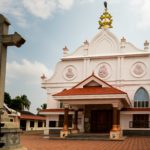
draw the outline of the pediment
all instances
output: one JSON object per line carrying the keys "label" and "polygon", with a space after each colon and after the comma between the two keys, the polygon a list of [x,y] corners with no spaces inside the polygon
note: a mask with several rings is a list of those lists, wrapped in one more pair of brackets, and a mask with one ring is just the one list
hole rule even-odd
{"label": "pediment", "polygon": [[72,88],[77,88],[92,87],[113,87],[107,83],[94,75],[91,75],[91,76],[87,78]]}
{"label": "pediment", "polygon": [[93,80],[91,81],[82,87],[101,87],[103,86],[99,83]]}
{"label": "pediment", "polygon": [[108,29],[106,30],[107,29],[102,29],[101,32],[98,33],[93,39],[90,43],[89,50],[89,55],[93,55],[104,54],[118,53],[119,51],[120,44],[119,41],[114,34],[109,31]]}

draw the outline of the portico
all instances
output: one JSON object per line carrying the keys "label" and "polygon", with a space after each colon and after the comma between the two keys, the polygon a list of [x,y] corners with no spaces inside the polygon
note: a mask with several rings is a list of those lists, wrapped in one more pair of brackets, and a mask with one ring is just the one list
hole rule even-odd
{"label": "portico", "polygon": [[[62,131],[61,132],[61,137],[66,136],[70,133],[68,129],[68,116],[69,108],[75,110],[74,117],[74,127],[71,133],[78,133],[78,121],[77,123],[78,115],[78,109],[83,110],[84,118],[84,132],[87,133],[110,133],[110,138],[120,138],[121,134],[120,121],[120,110],[123,108],[128,108],[131,104],[127,94],[124,92],[113,87],[100,79],[94,75],[92,75],[72,88],[67,90],[64,90],[52,96],[55,98],[55,99],[63,103],[65,108],[64,111],[64,127]],[[116,135],[116,133],[118,134],[120,135]]]}

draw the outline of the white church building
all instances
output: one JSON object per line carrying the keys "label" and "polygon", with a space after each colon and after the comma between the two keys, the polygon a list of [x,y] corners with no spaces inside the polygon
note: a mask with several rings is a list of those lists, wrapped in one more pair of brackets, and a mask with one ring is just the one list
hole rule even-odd
{"label": "white church building", "polygon": [[111,139],[116,139],[120,138],[124,135],[144,134],[145,135],[150,134],[150,58],[149,43],[145,41],[143,49],[139,49],[131,43],[127,42],[125,38],[119,39],[111,32],[112,20],[107,8],[107,3],[105,3],[105,8],[104,12],[100,18],[99,25],[100,23],[100,29],[90,42],[86,41],[70,55],[66,46],[63,50],[63,56],[57,64],[53,76],[48,79],[43,75],[41,78],[42,80],[42,87],[46,90],[48,97],[47,103],[48,107],[47,109],[41,111],[40,114],[46,115],[46,127],[45,134],[50,134],[56,131],[59,131],[62,138],[69,134],[86,133],[109,133]]}

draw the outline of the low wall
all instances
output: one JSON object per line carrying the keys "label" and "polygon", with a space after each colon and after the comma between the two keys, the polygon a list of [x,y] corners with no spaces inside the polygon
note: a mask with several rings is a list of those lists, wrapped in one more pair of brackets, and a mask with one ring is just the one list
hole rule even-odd
{"label": "low wall", "polygon": [[150,130],[123,130],[123,135],[128,136],[150,136]]}

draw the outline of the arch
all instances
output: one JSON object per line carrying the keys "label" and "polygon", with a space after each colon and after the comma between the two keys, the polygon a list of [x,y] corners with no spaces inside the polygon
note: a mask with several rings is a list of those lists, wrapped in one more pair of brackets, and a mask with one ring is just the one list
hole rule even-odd
{"label": "arch", "polygon": [[146,89],[142,87],[140,87],[136,92],[134,96],[134,107],[148,107],[149,101],[149,95]]}
{"label": "arch", "polygon": [[148,92],[144,89],[146,88],[140,87],[136,92],[134,96],[134,100],[137,101],[149,101],[149,97]]}

